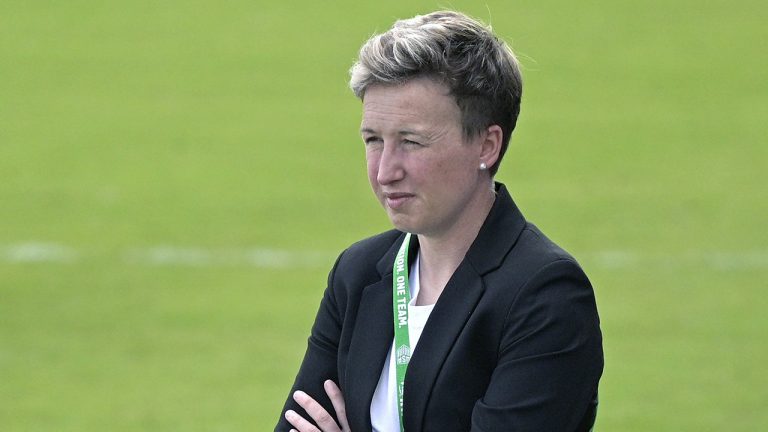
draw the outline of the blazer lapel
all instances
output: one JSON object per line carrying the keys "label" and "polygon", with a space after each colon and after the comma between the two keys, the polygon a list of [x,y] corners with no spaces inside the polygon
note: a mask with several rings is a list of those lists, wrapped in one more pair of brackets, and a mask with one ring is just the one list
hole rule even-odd
{"label": "blazer lapel", "polygon": [[376,267],[382,279],[364,288],[362,294],[350,343],[345,379],[346,386],[344,395],[351,429],[357,431],[371,431],[370,408],[371,402],[383,368],[386,357],[394,337],[392,309],[392,267],[396,253],[404,238],[404,233],[394,243],[388,252],[383,255]]}
{"label": "blazer lapel", "polygon": [[394,333],[392,321],[392,299],[391,284],[392,278],[391,274],[380,281],[365,288],[361,300],[355,325],[350,344],[346,373],[346,380],[345,398],[349,421],[359,420],[358,424],[350,424],[351,429],[357,431],[371,431],[370,406]]}
{"label": "blazer lapel", "polygon": [[451,350],[485,291],[482,276],[499,267],[516,242],[526,223],[503,184],[496,183],[497,198],[494,204],[470,249],[441,294],[427,322],[408,366],[405,383],[404,422],[407,430],[421,430],[427,405],[437,377]]}
{"label": "blazer lapel", "polygon": [[464,260],[444,289],[429,318],[409,363],[406,375],[405,386],[404,421],[406,430],[421,430],[424,415],[436,378],[456,340],[483,294],[484,288],[482,280],[469,263]]}

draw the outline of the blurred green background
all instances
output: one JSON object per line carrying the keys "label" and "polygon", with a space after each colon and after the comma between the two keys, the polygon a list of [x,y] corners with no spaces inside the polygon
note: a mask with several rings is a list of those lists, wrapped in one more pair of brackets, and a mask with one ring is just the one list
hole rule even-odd
{"label": "blurred green background", "polygon": [[0,431],[218,431],[271,430],[299,364],[328,270],[337,253],[352,242],[390,227],[368,188],[358,127],[361,105],[346,88],[347,71],[364,39],[400,18],[450,6],[485,20],[516,49],[524,66],[525,89],[521,120],[498,178],[507,184],[527,217],[582,261],[594,284],[602,319],[606,361],[597,431],[768,431],[768,229],[768,59],[763,46],[768,38],[768,9],[763,1],[496,1],[284,2],[240,1],[3,1],[0,5]]}

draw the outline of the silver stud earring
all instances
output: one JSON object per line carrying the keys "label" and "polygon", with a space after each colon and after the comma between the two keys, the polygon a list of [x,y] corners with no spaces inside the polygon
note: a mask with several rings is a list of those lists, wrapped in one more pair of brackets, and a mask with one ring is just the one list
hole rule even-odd
{"label": "silver stud earring", "polygon": [[480,170],[485,170],[487,169],[487,165],[483,162],[481,162],[480,165]]}

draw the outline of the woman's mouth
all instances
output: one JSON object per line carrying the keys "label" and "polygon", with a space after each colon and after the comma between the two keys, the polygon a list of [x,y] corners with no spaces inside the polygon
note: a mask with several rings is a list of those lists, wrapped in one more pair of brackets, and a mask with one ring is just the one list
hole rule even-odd
{"label": "woman's mouth", "polygon": [[395,193],[385,193],[384,195],[387,206],[388,207],[394,210],[400,208],[406,204],[414,195],[407,193],[393,192]]}

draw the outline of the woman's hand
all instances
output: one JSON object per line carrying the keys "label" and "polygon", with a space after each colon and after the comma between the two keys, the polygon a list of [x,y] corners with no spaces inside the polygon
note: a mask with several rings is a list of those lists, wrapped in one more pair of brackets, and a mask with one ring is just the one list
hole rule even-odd
{"label": "woman's hand", "polygon": [[343,396],[337,385],[331,380],[324,381],[324,388],[331,401],[336,413],[336,416],[341,424],[337,425],[332,416],[316,401],[311,397],[302,391],[296,391],[293,395],[294,400],[303,408],[318,425],[320,430],[293,410],[288,410],[285,414],[285,419],[295,427],[291,432],[351,432],[346,417],[345,404]]}

